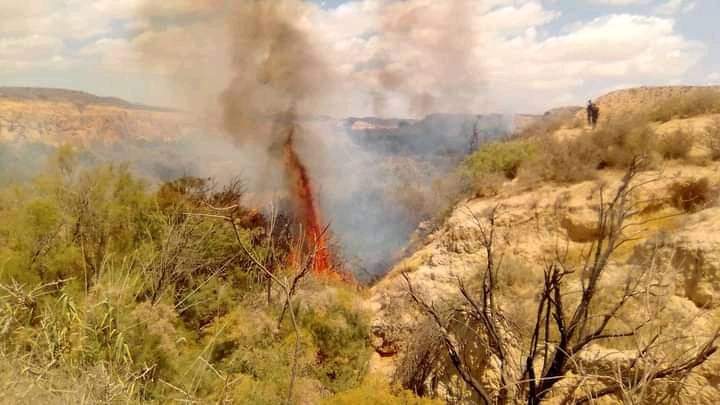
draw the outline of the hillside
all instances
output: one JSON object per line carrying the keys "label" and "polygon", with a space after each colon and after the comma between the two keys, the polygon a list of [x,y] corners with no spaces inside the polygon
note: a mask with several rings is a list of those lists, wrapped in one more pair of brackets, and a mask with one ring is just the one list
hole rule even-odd
{"label": "hillside", "polygon": [[594,100],[600,107],[611,115],[628,113],[650,107],[665,103],[669,100],[676,100],[680,99],[699,90],[703,92],[720,92],[720,86],[665,86],[661,87],[643,87],[613,91]]}
{"label": "hillside", "polygon": [[[143,137],[158,122],[173,121],[178,114],[73,92],[6,91],[1,112],[20,122],[80,122],[83,129],[22,130],[39,135],[0,145],[1,174],[0,195],[0,382],[9,403],[150,402],[172,401],[246,403],[372,404],[579,403],[720,404],[720,131],[720,96],[717,88],[660,88],[622,90],[597,98],[603,114],[597,129],[587,127],[581,107],[561,107],[542,115],[514,117],[515,136],[499,137],[509,122],[501,116],[432,115],[420,120],[353,118],[341,122],[317,116],[309,127],[334,159],[309,161],[308,174],[320,185],[343,184],[336,194],[318,194],[319,205],[337,236],[332,246],[336,268],[375,280],[369,287],[348,282],[345,276],[312,273],[313,247],[304,245],[300,223],[290,215],[269,216],[246,202],[253,194],[242,182],[192,177],[196,173],[233,174],[251,153],[219,137]],[[139,121],[120,136],[99,124],[113,117]],[[67,137],[89,148],[51,148]],[[195,165],[193,174],[178,169],[185,160]],[[38,172],[18,181],[32,162]],[[103,164],[133,158],[129,166]],[[167,182],[147,183],[153,175]]]}
{"label": "hillside", "polygon": [[[632,176],[624,206],[629,213],[616,236],[626,242],[609,252],[610,260],[603,268],[592,310],[598,312],[614,307],[628,293],[628,306],[613,311],[606,334],[626,337],[598,339],[574,352],[560,383],[550,385],[543,403],[559,403],[567,396],[578,399],[604,388],[611,392],[598,403],[621,403],[620,394],[633,395],[633,403],[666,403],[657,396],[670,394],[662,388],[682,384],[677,403],[711,404],[720,402],[720,356],[700,347],[720,326],[720,227],[717,191],[720,186],[720,163],[713,144],[720,139],[720,101],[715,88],[662,87],[622,90],[597,98],[605,117],[630,117],[620,125],[619,119],[602,121],[595,133],[584,126],[584,110],[560,122],[530,123],[520,138],[475,154],[473,170],[480,170],[476,195],[459,202],[441,227],[425,239],[421,248],[401,262],[371,290],[370,306],[375,315],[372,323],[374,354],[373,369],[417,392],[431,393],[451,402],[472,403],[480,400],[459,376],[436,322],[443,322],[471,373],[492,396],[501,392],[501,380],[521,379],[533,331],[538,312],[538,301],[552,265],[567,270],[563,283],[565,306],[576,305],[588,266],[595,263],[585,255],[611,245],[597,218],[609,204],[616,193],[621,193],[632,163],[622,155],[644,152],[649,156],[638,173]],[[651,374],[649,363],[658,369],[687,360],[695,349],[703,361],[684,376],[687,384],[671,378],[656,385],[643,385],[643,392],[633,391],[634,380],[626,380],[616,389],[612,383],[628,364],[645,378]],[[484,276],[494,261],[497,309],[502,358],[493,347],[494,338],[480,320],[482,314],[474,305],[482,305]],[[683,103],[694,105],[671,114],[657,110]],[[669,343],[651,344],[653,331],[659,331]],[[463,284],[477,301],[473,305],[460,291]],[[552,372],[536,357],[537,374]],[[643,116],[662,118],[659,122],[630,114],[632,108]],[[488,255],[487,235],[492,235],[492,255]],[[604,375],[606,380],[596,377],[575,378],[585,374]],[[554,335],[561,332],[552,329],[557,315],[548,325]],[[433,307],[418,305],[417,298]],[[480,318],[464,318],[463,312]],[[504,395],[519,394],[513,388]],[[440,317],[433,320],[430,310]]]}
{"label": "hillside", "polygon": [[189,123],[186,117],[178,112],[133,104],[116,98],[103,98],[81,92],[57,89],[19,88],[0,88],[0,141],[9,142],[19,141],[57,145],[65,144],[88,145],[95,143],[112,143],[130,140],[165,140],[174,139],[186,131]]}
{"label": "hillside", "polygon": [[[301,122],[307,127],[313,142],[323,143],[323,154],[333,159],[313,159],[309,167],[318,184],[342,185],[342,192],[333,193],[333,187],[326,187],[327,195],[321,196],[320,201],[342,245],[342,254],[354,263],[360,278],[374,278],[384,273],[397,257],[420,222],[428,220],[451,201],[455,196],[436,191],[474,146],[473,140],[495,137],[506,132],[506,121],[500,116],[435,114],[420,120],[364,118],[350,118],[342,121],[323,116],[305,116]],[[259,162],[252,148],[242,148],[232,135],[221,136],[215,125],[198,124],[192,114],[142,106],[113,98],[103,98],[80,92],[54,89],[6,88],[0,90],[0,184],[29,180],[42,171],[58,146],[66,144],[79,147],[81,164],[89,166],[110,162],[128,165],[131,172],[157,185],[184,176],[209,177],[223,184],[242,173],[252,173],[267,162]],[[261,207],[267,207],[277,196],[276,186],[263,177],[247,185],[250,199]],[[384,181],[349,183],[343,176],[357,177],[358,173]],[[358,232],[372,236],[357,237]],[[382,226],[389,223],[397,226]]]}

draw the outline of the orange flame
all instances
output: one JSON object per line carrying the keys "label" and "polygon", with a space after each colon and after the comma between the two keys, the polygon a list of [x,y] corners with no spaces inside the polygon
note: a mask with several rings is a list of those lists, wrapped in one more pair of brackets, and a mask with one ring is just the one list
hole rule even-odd
{"label": "orange flame", "polygon": [[307,241],[314,244],[313,249],[314,253],[313,270],[314,274],[328,274],[332,272],[332,264],[329,250],[327,244],[327,239],[321,223],[314,196],[311,182],[306,169],[295,150],[293,142],[293,136],[294,130],[291,130],[290,134],[284,146],[284,151],[285,163],[291,182],[291,190],[296,198],[300,215],[303,221]]}

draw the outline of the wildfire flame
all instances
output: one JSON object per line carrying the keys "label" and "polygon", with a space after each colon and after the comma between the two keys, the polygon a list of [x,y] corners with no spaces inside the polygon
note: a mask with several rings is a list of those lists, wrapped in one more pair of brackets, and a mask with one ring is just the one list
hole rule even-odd
{"label": "wildfire flame", "polygon": [[312,267],[314,273],[327,275],[332,272],[332,265],[325,232],[322,226],[313,191],[311,182],[306,169],[295,149],[293,141],[294,128],[292,128],[284,145],[284,160],[290,181],[290,189],[296,199],[300,217],[302,218],[305,232],[305,238],[314,246],[311,246],[314,256]]}

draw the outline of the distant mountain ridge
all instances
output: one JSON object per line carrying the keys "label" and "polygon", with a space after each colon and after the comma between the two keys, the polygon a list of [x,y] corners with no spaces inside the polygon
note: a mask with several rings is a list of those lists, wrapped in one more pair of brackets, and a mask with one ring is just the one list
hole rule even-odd
{"label": "distant mountain ridge", "polygon": [[98,96],[82,91],[54,88],[16,87],[0,87],[0,100],[25,101],[64,102],[75,104],[80,107],[90,105],[99,105],[130,109],[160,111],[175,111],[168,108],[150,106],[134,103],[115,97],[104,97]]}
{"label": "distant mountain ridge", "polygon": [[134,140],[163,140],[174,139],[183,134],[192,125],[187,114],[165,108],[153,107],[136,104],[115,97],[101,97],[80,91],[44,88],[12,87],[0,87],[0,141],[38,143],[56,146],[66,144],[87,146],[98,143],[106,144]]}

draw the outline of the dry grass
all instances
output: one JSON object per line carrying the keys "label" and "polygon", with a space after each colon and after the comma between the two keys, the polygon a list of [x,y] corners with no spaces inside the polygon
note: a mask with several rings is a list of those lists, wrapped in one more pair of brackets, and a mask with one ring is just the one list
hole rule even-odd
{"label": "dry grass", "polygon": [[651,156],[656,149],[656,135],[649,125],[646,115],[638,114],[626,117],[610,119],[593,133],[589,137],[597,148],[600,156],[600,167],[627,168],[636,156]]}
{"label": "dry grass", "polygon": [[704,134],[704,146],[707,150],[711,159],[715,161],[720,160],[720,117],[714,117],[711,122],[706,128]]}
{"label": "dry grass", "polygon": [[544,181],[551,181],[561,183],[571,183],[583,181],[594,178],[598,160],[597,150],[583,137],[572,140],[559,140],[552,136],[546,136],[536,140],[536,154],[522,165],[519,172],[519,179],[526,184],[534,184]]}
{"label": "dry grass", "polygon": [[686,131],[679,129],[662,137],[657,144],[657,150],[663,158],[668,160],[683,159],[687,158],[694,145],[694,139],[692,135]]}
{"label": "dry grass", "polygon": [[658,105],[650,111],[649,117],[652,121],[659,122],[667,122],[674,119],[691,117],[704,114],[720,112],[720,92],[712,88],[698,88],[690,91],[686,94],[670,98]]}
{"label": "dry grass", "polygon": [[546,115],[517,133],[515,137],[522,139],[532,138],[540,135],[551,134],[564,127],[577,128],[581,128],[585,126],[585,121],[576,118],[575,112],[571,110],[561,111]]}

